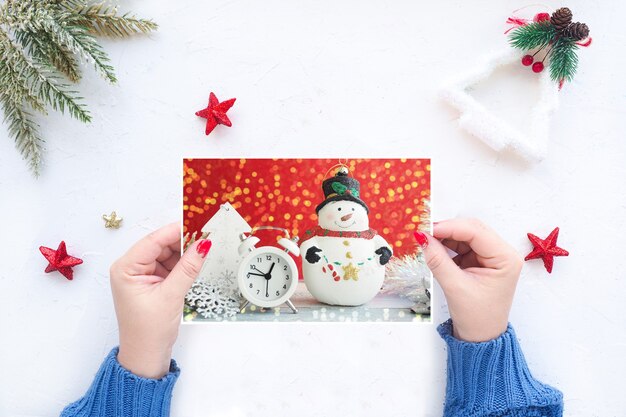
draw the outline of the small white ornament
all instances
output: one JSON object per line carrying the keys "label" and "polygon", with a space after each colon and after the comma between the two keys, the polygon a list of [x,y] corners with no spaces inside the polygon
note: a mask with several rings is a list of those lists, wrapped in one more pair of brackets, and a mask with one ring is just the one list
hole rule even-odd
{"label": "small white ornament", "polygon": [[540,90],[539,102],[532,109],[529,122],[529,133],[524,133],[490,111],[467,92],[467,88],[489,78],[496,69],[520,61],[522,53],[510,48],[483,58],[480,64],[446,85],[441,91],[442,98],[461,112],[458,121],[459,125],[469,133],[480,139],[497,152],[510,148],[526,160],[535,161],[540,161],[546,156],[550,125],[550,117],[558,106],[558,86],[550,78],[549,71],[544,71],[538,75]]}
{"label": "small white ornament", "polygon": [[[238,253],[239,239],[240,234],[250,232],[251,228],[230,203],[226,202],[220,208],[202,228],[202,236],[205,236],[214,243],[205,260],[193,287],[189,292],[186,299],[188,306],[193,308],[201,315],[206,318],[225,318],[233,315],[232,309],[239,310],[240,296],[235,274],[243,257]],[[197,298],[204,296],[204,300]]]}
{"label": "small white ornament", "polygon": [[198,277],[197,281],[217,283],[223,284],[222,289],[229,292],[237,293],[238,289],[235,277],[228,279],[228,273],[233,274],[238,268],[241,261],[242,257],[238,252],[238,247],[240,243],[239,237],[241,233],[248,233],[251,229],[249,225],[230,203],[226,202],[220,206],[220,208],[202,228],[202,233],[214,243],[204,262]]}

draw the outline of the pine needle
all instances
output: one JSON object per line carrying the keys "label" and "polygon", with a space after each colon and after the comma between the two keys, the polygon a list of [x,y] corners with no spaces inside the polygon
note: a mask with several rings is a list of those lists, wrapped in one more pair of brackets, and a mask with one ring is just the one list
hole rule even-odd
{"label": "pine needle", "polygon": [[40,137],[38,131],[38,127],[31,119],[31,115],[25,111],[21,104],[11,97],[7,95],[3,91],[0,95],[0,102],[4,115],[4,120],[8,127],[9,134],[15,141],[16,147],[24,159],[28,161],[29,168],[37,178],[40,173],[41,161],[41,157],[43,150],[43,141]]}
{"label": "pine needle", "polygon": [[86,4],[86,0],[50,0],[52,1],[58,5],[67,9],[75,9],[81,7],[82,7]]}
{"label": "pine needle", "polygon": [[97,70],[111,83],[115,83],[117,80],[114,74],[113,66],[109,65],[109,60],[108,56],[90,33],[86,27],[82,25],[80,17],[64,11],[53,14],[46,10],[41,9],[41,18],[34,25],[36,30],[43,30],[58,44],[62,46],[92,62]]}
{"label": "pine needle", "polygon": [[550,75],[552,79],[557,82],[564,80],[568,82],[572,80],[577,69],[578,63],[578,58],[576,52],[578,48],[574,40],[567,38],[559,38],[555,43],[551,52],[550,63]]}
{"label": "pine needle", "polygon": [[5,62],[0,62],[0,82],[2,85],[1,93],[3,94],[13,101],[17,103],[27,102],[33,109],[42,113],[47,114],[45,104],[38,96],[31,86],[26,83],[20,76],[19,74],[5,64]]}
{"label": "pine needle", "polygon": [[67,90],[67,86],[59,82],[54,73],[54,68],[42,62],[32,62],[27,59],[22,49],[13,43],[3,31],[0,31],[0,57],[8,67],[18,75],[24,86],[28,87],[29,90],[37,93],[38,98],[48,103],[55,110],[63,112],[67,109],[70,115],[83,122],[91,122],[91,117],[83,104],[78,102],[80,98],[75,96],[75,92]]}
{"label": "pine needle", "polygon": [[519,27],[512,31],[509,37],[510,44],[514,47],[519,49],[526,50],[542,47],[544,47],[550,43],[556,34],[556,29],[547,20],[542,22],[533,22]]}
{"label": "pine needle", "polygon": [[118,16],[116,8],[107,6],[104,0],[94,4],[87,0],[4,0],[0,5],[0,103],[10,135],[36,177],[39,173],[43,148],[37,125],[33,120],[28,108],[47,115],[47,106],[63,113],[67,110],[72,117],[86,123],[91,121],[91,117],[80,97],[61,80],[64,76],[74,84],[80,80],[80,59],[92,62],[98,72],[111,83],[116,83],[116,78],[108,56],[93,35],[101,35],[113,37],[125,37],[139,33],[147,33],[157,29],[157,24],[148,19],[141,19],[129,14]]}
{"label": "pine needle", "polygon": [[156,30],[158,26],[155,22],[149,19],[140,19],[128,13],[121,16],[117,16],[117,9],[107,6],[105,1],[97,4],[84,5],[74,8],[73,12],[83,17],[82,23],[88,28],[92,34],[111,37],[124,38],[137,34],[146,34]]}
{"label": "pine needle", "polygon": [[36,58],[41,61],[48,61],[61,73],[65,75],[71,82],[78,82],[81,76],[77,61],[73,53],[65,46],[56,44],[48,34],[41,31],[36,33],[24,31],[15,31],[15,39]]}

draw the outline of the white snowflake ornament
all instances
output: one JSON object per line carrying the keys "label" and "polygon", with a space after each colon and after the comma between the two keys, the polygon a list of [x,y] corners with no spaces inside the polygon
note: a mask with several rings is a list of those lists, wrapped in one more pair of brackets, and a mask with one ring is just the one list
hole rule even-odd
{"label": "white snowflake ornament", "polygon": [[224,290],[218,285],[210,283],[195,282],[187,294],[185,299],[188,306],[200,314],[202,317],[210,319],[222,319],[232,317],[238,313],[239,309],[239,303],[238,298],[234,293]]}

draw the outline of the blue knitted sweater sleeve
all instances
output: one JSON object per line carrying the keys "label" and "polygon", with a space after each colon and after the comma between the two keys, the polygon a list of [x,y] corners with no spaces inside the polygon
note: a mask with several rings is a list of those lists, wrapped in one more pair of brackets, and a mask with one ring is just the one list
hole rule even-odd
{"label": "blue knitted sweater sleeve", "polygon": [[[507,331],[496,339],[481,343],[471,343],[460,341],[452,336],[452,323],[450,319],[438,327],[438,332],[448,345],[448,371],[444,417],[562,417],[563,403],[561,392],[532,378],[512,327],[508,326]],[[76,402],[69,405],[61,412],[61,417],[87,416],[102,417],[142,417],[146,416],[163,417],[169,416],[172,391],[180,371],[173,360],[168,374],[159,380],[138,377],[122,367],[117,360],[118,349],[114,348],[104,361],[85,396]]]}
{"label": "blue knitted sweater sleeve", "polygon": [[448,370],[444,417],[561,417],[563,413],[563,401],[561,392],[534,379],[529,370],[514,331],[510,324],[505,332],[496,339],[480,343],[472,343],[460,341],[452,336],[452,321],[448,320],[438,327],[438,332],[447,344],[448,348],[447,366]]}
{"label": "blue knitted sweater sleeve", "polygon": [[114,348],[107,356],[95,377],[91,386],[83,398],[67,406],[61,413],[61,417],[114,417],[165,417],[169,416],[172,391],[180,371],[175,362],[172,360],[169,373],[160,379],[150,379],[138,377],[122,367],[117,360],[118,348]]}

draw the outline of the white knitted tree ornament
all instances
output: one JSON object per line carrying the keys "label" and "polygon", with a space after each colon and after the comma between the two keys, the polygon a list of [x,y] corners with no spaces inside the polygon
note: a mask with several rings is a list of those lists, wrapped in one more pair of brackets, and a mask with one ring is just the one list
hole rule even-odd
{"label": "white knitted tree ornament", "polygon": [[550,78],[548,70],[538,74],[539,92],[539,100],[532,109],[529,122],[529,133],[524,133],[493,113],[469,94],[467,88],[489,78],[497,68],[519,62],[521,55],[518,51],[508,49],[484,57],[478,65],[456,79],[449,82],[441,89],[441,97],[460,112],[458,122],[460,127],[481,140],[497,152],[509,148],[525,159],[531,161],[540,161],[546,156],[550,125],[550,117],[558,106],[558,87]]}

